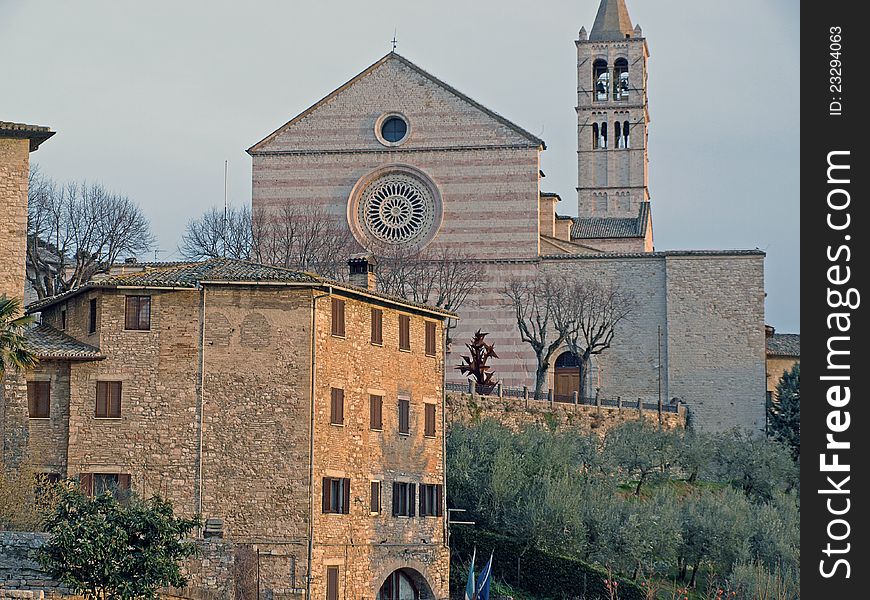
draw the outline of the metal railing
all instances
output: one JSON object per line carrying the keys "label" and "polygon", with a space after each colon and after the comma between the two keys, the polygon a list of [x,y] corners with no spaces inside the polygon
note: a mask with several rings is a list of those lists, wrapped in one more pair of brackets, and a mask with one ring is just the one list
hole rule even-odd
{"label": "metal railing", "polygon": [[619,396],[615,397],[604,397],[600,396],[590,397],[581,396],[576,392],[569,395],[557,394],[551,389],[543,390],[536,395],[533,388],[527,386],[517,387],[505,386],[500,383],[486,388],[480,387],[475,381],[470,380],[464,383],[447,382],[445,386],[446,391],[486,397],[507,398],[542,401],[553,403],[568,404],[623,409],[629,409],[645,411],[657,411],[663,413],[679,414],[681,404],[666,403],[654,400],[640,398],[632,399],[624,399]]}

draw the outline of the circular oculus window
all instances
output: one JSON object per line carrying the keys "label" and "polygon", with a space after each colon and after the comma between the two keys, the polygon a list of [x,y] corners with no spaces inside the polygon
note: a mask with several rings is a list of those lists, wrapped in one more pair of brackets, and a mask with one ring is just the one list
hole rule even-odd
{"label": "circular oculus window", "polygon": [[381,116],[377,121],[375,127],[375,133],[378,140],[383,144],[387,146],[398,146],[407,139],[410,129],[408,122],[403,115],[396,113],[388,113]]}
{"label": "circular oculus window", "polygon": [[352,194],[349,216],[352,220],[352,229],[363,237],[360,242],[367,246],[381,244],[392,246],[419,248],[429,242],[437,231],[441,220],[441,203],[434,185],[409,170],[404,169],[385,173],[370,179],[368,183],[363,185],[361,192]]}

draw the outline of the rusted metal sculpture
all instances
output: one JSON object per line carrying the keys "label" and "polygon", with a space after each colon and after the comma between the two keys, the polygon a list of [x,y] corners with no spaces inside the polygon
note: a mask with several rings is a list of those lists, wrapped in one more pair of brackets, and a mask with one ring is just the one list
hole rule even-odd
{"label": "rusted metal sculpture", "polygon": [[499,383],[492,378],[494,374],[486,363],[491,358],[499,358],[492,345],[486,343],[485,338],[487,334],[478,330],[471,343],[465,344],[471,355],[461,357],[464,363],[456,367],[462,374],[474,379],[479,393],[488,393]]}

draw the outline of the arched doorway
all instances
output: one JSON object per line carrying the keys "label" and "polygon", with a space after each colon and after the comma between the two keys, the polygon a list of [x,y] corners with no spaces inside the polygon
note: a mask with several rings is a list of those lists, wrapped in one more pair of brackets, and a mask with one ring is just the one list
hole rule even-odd
{"label": "arched doorway", "polygon": [[434,598],[431,589],[425,579],[418,571],[408,568],[402,568],[394,571],[386,578],[379,591],[377,596],[377,600],[425,600]]}
{"label": "arched doorway", "polygon": [[574,391],[580,393],[580,362],[579,357],[569,351],[565,351],[557,357],[554,369],[554,394],[562,399],[569,398],[573,398]]}

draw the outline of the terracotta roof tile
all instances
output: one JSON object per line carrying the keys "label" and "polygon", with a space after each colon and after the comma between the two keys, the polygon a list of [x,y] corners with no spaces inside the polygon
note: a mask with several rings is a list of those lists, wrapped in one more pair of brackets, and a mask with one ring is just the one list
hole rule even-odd
{"label": "terracotta roof tile", "polygon": [[767,338],[767,355],[772,356],[779,356],[800,357],[800,334],[779,334],[775,333]]}
{"label": "terracotta roof tile", "polygon": [[41,324],[28,330],[24,335],[32,351],[41,359],[98,360],[104,358],[99,349],[79,341],[63,332],[45,324]]}

